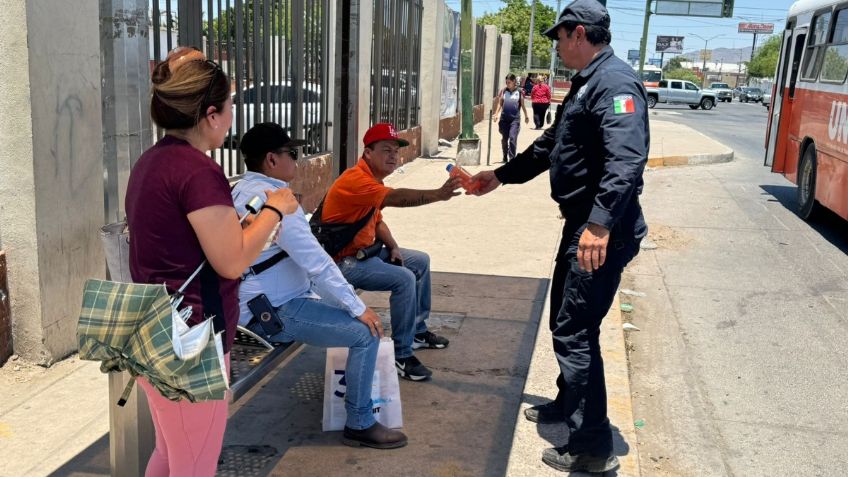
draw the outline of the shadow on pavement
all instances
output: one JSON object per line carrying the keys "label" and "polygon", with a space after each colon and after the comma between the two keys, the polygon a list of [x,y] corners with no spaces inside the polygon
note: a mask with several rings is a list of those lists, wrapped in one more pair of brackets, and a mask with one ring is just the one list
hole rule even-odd
{"label": "shadow on pavement", "polygon": [[[848,254],[848,221],[838,216],[834,213],[820,206],[819,209],[813,216],[809,222],[810,227],[820,234],[825,239],[844,253]],[[795,186],[761,185],[762,190],[771,195],[785,207],[794,213],[797,209],[797,189]]]}
{"label": "shadow on pavement", "polygon": [[[340,443],[341,432],[321,432],[325,352],[323,348],[308,347],[288,365],[272,373],[231,408],[218,476],[306,476],[379,475],[412,476],[425,475],[467,477],[505,475],[511,448],[515,424],[548,286],[548,279],[447,273],[433,273],[433,310],[430,327],[452,340],[445,350],[418,350],[415,355],[435,373],[432,381],[419,383],[400,380],[404,414],[404,431],[410,439],[407,447],[389,451],[347,447]],[[108,436],[104,436],[55,472],[53,476],[100,476],[109,474]],[[375,309],[388,307],[388,293],[365,293],[362,300]]]}

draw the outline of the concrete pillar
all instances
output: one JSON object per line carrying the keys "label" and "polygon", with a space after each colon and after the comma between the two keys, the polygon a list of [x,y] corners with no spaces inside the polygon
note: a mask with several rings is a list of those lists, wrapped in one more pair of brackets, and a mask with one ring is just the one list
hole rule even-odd
{"label": "concrete pillar", "polygon": [[420,75],[421,94],[420,99],[420,123],[422,131],[422,156],[431,157],[438,154],[439,129],[441,104],[442,66],[444,31],[446,8],[444,0],[424,0],[423,4]]}
{"label": "concrete pillar", "polygon": [[503,80],[507,74],[511,73],[510,62],[511,56],[512,38],[511,34],[501,34],[502,41],[501,58],[501,66],[500,81],[505,87],[505,83]]}
{"label": "concrete pillar", "polygon": [[494,86],[497,58],[495,58],[497,51],[497,27],[487,24],[484,28],[485,33],[483,82],[482,95],[484,109],[483,116],[487,120],[492,107],[492,99],[495,95]]}
{"label": "concrete pillar", "polygon": [[73,2],[46,2],[38,0],[6,0],[0,12],[0,52],[0,106],[4,112],[0,119],[0,137],[4,137],[4,146],[0,151],[0,220],[8,267],[9,291],[15,352],[30,361],[48,365],[77,349],[76,328],[83,284],[86,278],[104,276],[104,260],[98,233],[104,215],[99,20],[98,0],[77,0]]}

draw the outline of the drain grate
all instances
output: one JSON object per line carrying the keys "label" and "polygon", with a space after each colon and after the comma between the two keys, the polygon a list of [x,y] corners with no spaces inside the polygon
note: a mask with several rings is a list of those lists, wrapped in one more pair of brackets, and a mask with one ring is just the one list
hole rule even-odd
{"label": "drain grate", "polygon": [[269,446],[262,446],[232,445],[223,447],[217,471],[215,476],[222,477],[262,477],[267,475],[266,467],[277,457],[278,453],[277,449]]}

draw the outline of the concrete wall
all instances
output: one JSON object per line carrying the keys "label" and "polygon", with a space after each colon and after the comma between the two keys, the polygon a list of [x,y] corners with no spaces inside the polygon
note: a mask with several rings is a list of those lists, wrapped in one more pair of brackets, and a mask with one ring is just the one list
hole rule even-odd
{"label": "concrete wall", "polygon": [[76,350],[76,326],[84,278],[103,275],[103,258],[97,231],[103,220],[103,182],[100,71],[99,12],[97,0],[77,0],[73,2],[47,2],[36,0],[7,0],[0,12],[0,52],[0,106],[4,112],[0,120],[0,134],[5,139],[0,154],[0,221],[8,264],[9,291],[15,352],[30,361],[48,364]]}
{"label": "concrete wall", "polygon": [[484,27],[485,35],[485,60],[483,78],[483,90],[482,94],[483,102],[483,117],[488,118],[490,110],[492,109],[492,99],[498,91],[494,91],[494,81],[498,59],[495,57],[497,53],[497,28],[491,24]]}
{"label": "concrete wall", "polygon": [[446,7],[443,0],[424,0],[423,4],[420,76],[421,94],[420,105],[421,147],[423,156],[430,157],[438,155],[438,141],[440,137],[441,76],[442,68],[442,46],[444,34],[443,24],[446,12]]}

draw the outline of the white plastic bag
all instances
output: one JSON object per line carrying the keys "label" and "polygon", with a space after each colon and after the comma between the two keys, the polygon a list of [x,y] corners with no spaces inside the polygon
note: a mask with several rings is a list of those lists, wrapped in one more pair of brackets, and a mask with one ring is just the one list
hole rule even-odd
{"label": "white plastic bag", "polygon": [[[402,409],[397,372],[395,367],[394,348],[393,341],[387,337],[382,339],[380,343],[372,386],[372,392],[371,396],[374,416],[377,421],[390,428],[399,428],[403,427]],[[325,371],[324,403],[322,425],[322,431],[336,431],[343,430],[346,420],[346,411],[344,405],[344,397],[346,389],[344,378],[348,352],[348,348],[328,348]]]}

